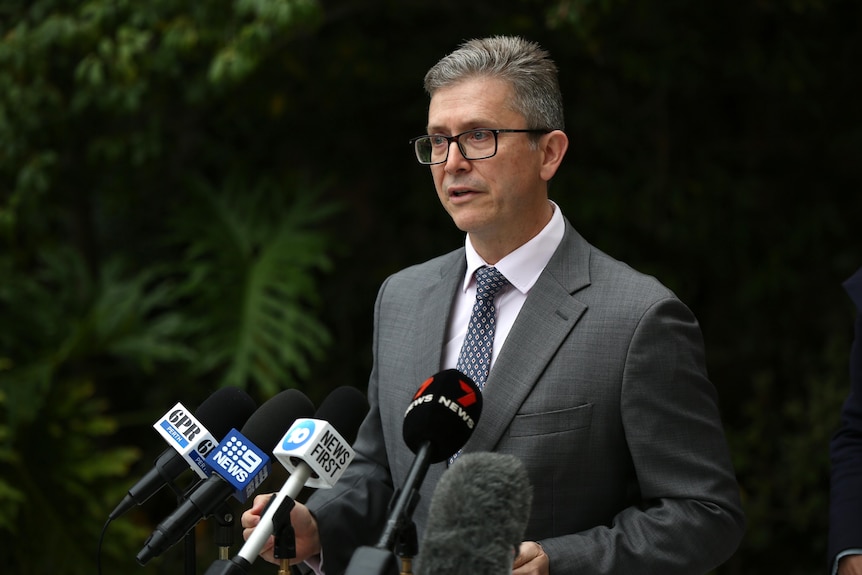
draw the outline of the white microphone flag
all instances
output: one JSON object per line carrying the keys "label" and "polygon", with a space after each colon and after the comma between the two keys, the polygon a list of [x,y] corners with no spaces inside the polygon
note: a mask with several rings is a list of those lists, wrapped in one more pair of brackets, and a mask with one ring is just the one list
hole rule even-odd
{"label": "white microphone flag", "polygon": [[294,473],[298,465],[303,463],[311,469],[311,475],[305,483],[306,487],[321,488],[330,488],[336,483],[352,460],[355,454],[351,446],[331,424],[320,419],[304,418],[296,420],[273,451],[273,454],[289,472]]}

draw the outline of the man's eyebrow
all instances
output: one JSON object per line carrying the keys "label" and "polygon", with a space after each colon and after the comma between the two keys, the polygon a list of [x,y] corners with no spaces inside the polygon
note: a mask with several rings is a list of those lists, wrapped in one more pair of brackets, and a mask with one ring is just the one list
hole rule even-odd
{"label": "man's eyebrow", "polygon": [[[482,120],[475,121],[467,122],[461,126],[470,126],[468,127],[463,127],[456,132],[458,133],[475,129],[490,129],[493,123]],[[443,127],[435,126],[427,126],[425,131],[429,134],[441,134],[446,133],[449,131]]]}

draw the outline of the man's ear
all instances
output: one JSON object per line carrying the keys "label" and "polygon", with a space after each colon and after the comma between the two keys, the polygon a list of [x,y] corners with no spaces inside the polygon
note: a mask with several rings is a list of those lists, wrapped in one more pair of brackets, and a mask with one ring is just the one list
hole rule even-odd
{"label": "man's ear", "polygon": [[553,177],[559,167],[568,148],[568,137],[562,130],[555,130],[543,136],[540,140],[540,148],[543,153],[540,175],[544,181],[548,181]]}

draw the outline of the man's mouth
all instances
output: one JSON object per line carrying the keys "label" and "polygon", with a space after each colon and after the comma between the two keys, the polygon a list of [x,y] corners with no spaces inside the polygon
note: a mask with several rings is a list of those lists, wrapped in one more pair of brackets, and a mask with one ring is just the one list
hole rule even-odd
{"label": "man's mouth", "polygon": [[459,189],[450,191],[450,196],[458,198],[475,193],[475,190],[467,189]]}

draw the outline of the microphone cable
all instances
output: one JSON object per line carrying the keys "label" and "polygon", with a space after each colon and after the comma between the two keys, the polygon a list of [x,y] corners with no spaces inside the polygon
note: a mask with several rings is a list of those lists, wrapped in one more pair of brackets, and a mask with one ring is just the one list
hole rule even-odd
{"label": "microphone cable", "polygon": [[100,535],[98,540],[96,558],[96,571],[97,575],[101,575],[102,571],[101,564],[101,558],[103,541],[108,527],[112,520],[109,516],[103,527]]}

